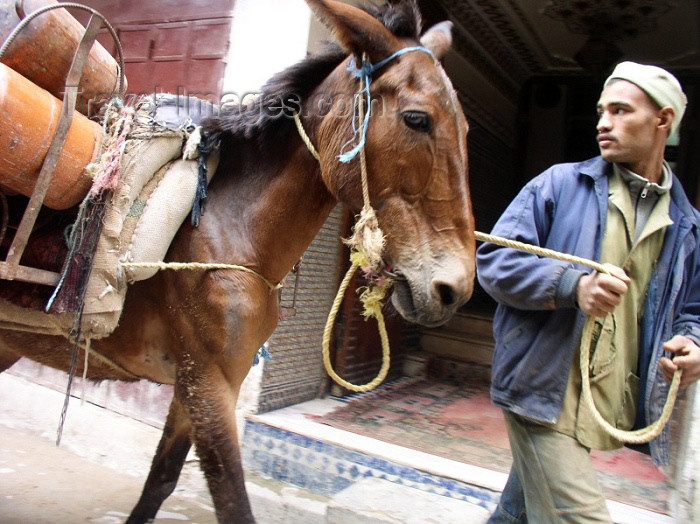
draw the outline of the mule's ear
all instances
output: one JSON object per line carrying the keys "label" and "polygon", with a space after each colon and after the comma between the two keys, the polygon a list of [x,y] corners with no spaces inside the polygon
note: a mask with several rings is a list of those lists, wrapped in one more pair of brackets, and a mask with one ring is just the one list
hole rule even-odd
{"label": "mule's ear", "polygon": [[421,44],[432,52],[437,59],[441,60],[449,50],[452,44],[452,29],[453,25],[451,21],[444,21],[435,25],[426,31],[421,38]]}
{"label": "mule's ear", "polygon": [[378,20],[359,8],[333,0],[305,0],[317,17],[333,34],[343,49],[359,57],[365,52],[373,63],[385,58],[401,47],[397,38]]}

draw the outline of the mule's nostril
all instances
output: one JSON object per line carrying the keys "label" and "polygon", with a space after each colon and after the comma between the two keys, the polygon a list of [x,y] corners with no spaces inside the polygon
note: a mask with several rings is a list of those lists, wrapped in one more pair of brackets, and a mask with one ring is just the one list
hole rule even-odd
{"label": "mule's nostril", "polygon": [[457,295],[454,290],[450,285],[444,284],[438,284],[437,289],[441,302],[445,306],[450,306],[454,305],[457,300]]}

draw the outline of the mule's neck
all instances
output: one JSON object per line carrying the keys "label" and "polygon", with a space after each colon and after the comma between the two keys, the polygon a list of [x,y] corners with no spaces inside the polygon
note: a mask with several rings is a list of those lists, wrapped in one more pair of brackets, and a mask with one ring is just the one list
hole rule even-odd
{"label": "mule's neck", "polygon": [[[255,269],[272,282],[280,282],[304,252],[322,226],[336,202],[323,183],[318,163],[295,133],[289,136],[288,145],[283,151],[273,144],[268,151],[241,151],[222,168],[236,172],[228,173],[219,180],[215,176],[212,182],[211,200],[201,224],[207,229],[207,214],[214,208],[216,215],[225,214],[216,220],[219,234],[227,248],[231,263],[245,265]],[[259,155],[284,155],[279,161],[268,165]]]}
{"label": "mule's neck", "polygon": [[269,226],[267,238],[261,239],[260,245],[270,257],[265,256],[267,268],[274,280],[283,278],[304,253],[327,219],[336,202],[323,183],[319,164],[311,155],[305,145],[298,145],[292,152],[282,171],[268,187],[269,195],[275,200],[284,203],[281,207],[273,212],[262,210],[260,216]]}

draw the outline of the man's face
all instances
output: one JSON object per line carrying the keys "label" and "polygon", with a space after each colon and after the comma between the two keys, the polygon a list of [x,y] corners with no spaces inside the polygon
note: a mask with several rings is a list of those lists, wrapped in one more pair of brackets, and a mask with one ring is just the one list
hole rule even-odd
{"label": "man's face", "polygon": [[634,166],[644,164],[657,153],[659,138],[660,110],[642,89],[628,81],[620,80],[608,85],[602,92],[597,107],[599,118],[597,127],[599,148],[605,161],[626,164],[634,171]]}

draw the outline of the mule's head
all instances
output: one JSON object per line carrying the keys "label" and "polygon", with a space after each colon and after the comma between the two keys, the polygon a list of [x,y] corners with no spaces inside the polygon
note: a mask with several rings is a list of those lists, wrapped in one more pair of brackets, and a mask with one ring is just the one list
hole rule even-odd
{"label": "mule's head", "polygon": [[392,300],[397,310],[407,320],[429,326],[442,324],[471,296],[475,272],[473,221],[468,187],[466,138],[468,126],[454,89],[439,62],[451,45],[451,23],[439,24],[420,36],[420,18],[414,1],[394,1],[377,12],[378,18],[352,6],[327,0],[306,0],[318,17],[330,28],[341,45],[350,55],[319,89],[332,90],[331,104],[315,132],[325,184],[337,199],[358,210],[363,206],[359,155],[347,164],[339,161],[338,154],[352,148],[362,137],[352,129],[353,113],[348,102],[359,89],[359,80],[348,71],[348,62],[354,58],[359,65],[363,56],[374,65],[404,48],[420,46],[431,52],[414,51],[401,54],[371,74],[372,105],[365,145],[370,199],[386,238],[384,260],[388,268],[402,277],[397,280]]}

